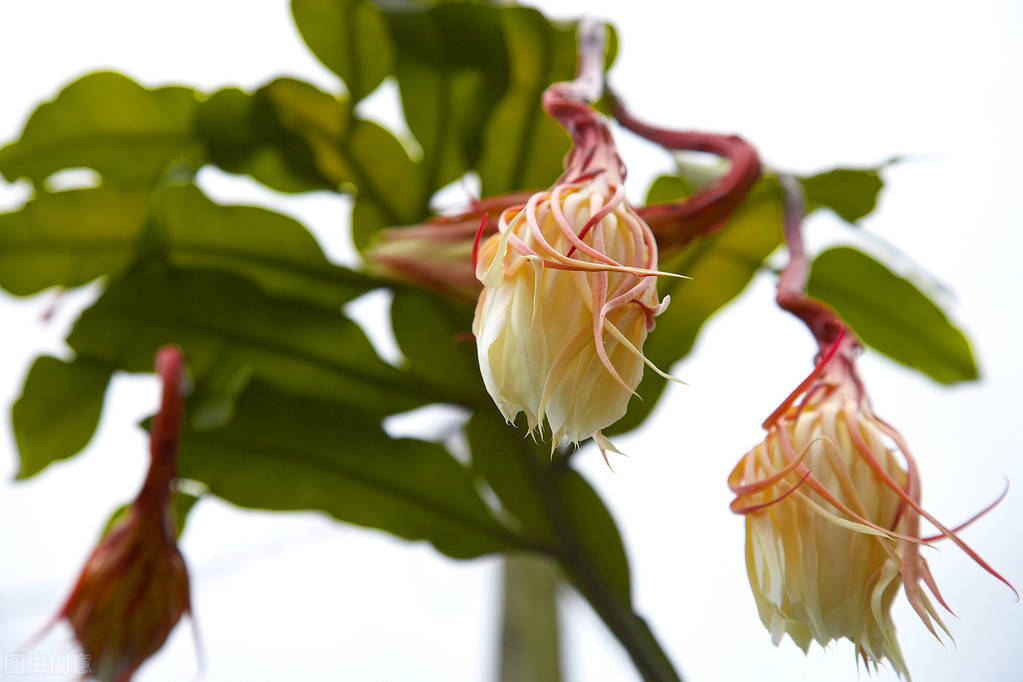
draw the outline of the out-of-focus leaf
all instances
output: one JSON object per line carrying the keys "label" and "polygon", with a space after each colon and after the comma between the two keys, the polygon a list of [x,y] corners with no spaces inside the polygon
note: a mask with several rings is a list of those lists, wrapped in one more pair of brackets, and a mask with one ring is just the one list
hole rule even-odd
{"label": "out-of-focus leaf", "polygon": [[472,312],[471,306],[422,291],[410,289],[397,289],[392,304],[392,323],[396,339],[402,352],[409,361],[409,373],[432,385],[441,386],[462,397],[461,402],[490,405],[491,400],[484,390],[477,360],[475,344],[471,336]]}
{"label": "out-of-focus leaf", "polygon": [[371,278],[329,263],[311,234],[295,220],[262,208],[216,205],[192,185],[167,186],[153,198],[141,192],[110,186],[39,195],[19,211],[0,215],[0,286],[17,295],[29,295],[51,286],[75,287],[103,275],[116,275],[146,249],[157,249],[161,257],[181,267],[204,267],[227,270],[243,275],[265,290],[321,303],[335,309],[377,285]]}
{"label": "out-of-focus leaf", "polygon": [[[180,491],[176,491],[171,502],[171,511],[173,518],[176,537],[180,538],[182,534],[190,511],[199,498],[194,495]],[[109,517],[101,533],[101,538],[106,536],[115,524],[122,518],[129,508],[129,504],[125,504],[118,507]]]}
{"label": "out-of-focus leaf", "polygon": [[52,286],[74,287],[84,284],[102,275],[119,271],[131,261],[135,245],[146,219],[148,199],[145,194],[109,186],[39,195],[18,211],[0,215],[0,286],[16,295],[30,295]]}
{"label": "out-of-focus leaf", "polygon": [[253,376],[253,367],[242,363],[226,362],[212,367],[202,375],[201,380],[194,388],[188,399],[189,419],[192,425],[201,430],[209,429],[226,424],[233,418],[238,398],[248,386]]}
{"label": "out-of-focus leaf", "polygon": [[[701,328],[708,319],[745,289],[765,259],[782,242],[783,222],[781,191],[775,178],[764,178],[757,183],[745,201],[725,225],[714,234],[693,241],[670,261],[661,264],[661,268],[687,275],[691,280],[661,278],[659,285],[661,296],[671,295],[670,306],[657,318],[656,326],[647,339],[643,350],[649,359],[666,371],[692,349]],[[631,401],[626,416],[606,431],[610,433],[620,433],[636,427],[649,415],[664,388],[665,380],[648,370],[636,391],[643,399]]]}
{"label": "out-of-focus leaf", "polygon": [[336,184],[319,171],[312,149],[304,138],[282,125],[274,105],[267,97],[265,88],[251,94],[236,88],[224,88],[199,105],[197,120],[197,134],[206,146],[206,152],[211,162],[230,172],[247,174],[265,185],[282,192],[301,192],[319,190],[336,190]]}
{"label": "out-of-focus leaf", "polygon": [[194,133],[197,99],[194,90],[181,87],[145,88],[124,76],[109,71],[88,75],[70,84],[52,101],[40,105],[29,119],[20,140],[0,149],[0,172],[9,180],[26,177],[39,187],[47,176],[64,168],[87,167],[98,171],[109,181],[120,184],[151,185],[174,161],[183,161],[196,169],[203,161],[202,148]]}
{"label": "out-of-focus leaf", "polygon": [[394,48],[385,18],[369,0],[292,0],[292,13],[297,27],[303,39],[317,58],[343,80],[353,100],[357,102],[374,90],[392,70]]}
{"label": "out-of-focus leaf", "polygon": [[646,205],[675,202],[688,197],[692,195],[692,187],[688,181],[679,175],[662,175],[655,179],[648,190],[645,201]]}
{"label": "out-of-focus leaf", "polygon": [[91,439],[99,420],[106,390],[111,374],[111,367],[80,358],[68,363],[49,356],[40,356],[34,362],[25,381],[22,393],[12,407],[12,425],[20,459],[17,478],[24,479],[37,474],[54,461],[71,457],[83,449]]}
{"label": "out-of-focus leaf", "polygon": [[155,269],[134,271],[115,281],[96,303],[81,315],[67,341],[78,352],[132,372],[150,371],[156,349],[171,342],[183,348],[193,374],[198,380],[212,372],[234,372],[250,366],[254,375],[287,390],[327,398],[376,414],[397,413],[448,397],[443,392],[427,393],[419,383],[379,359],[359,326],[335,311],[294,299],[269,296],[244,279],[223,272]]}
{"label": "out-of-focus leaf", "polygon": [[879,174],[880,168],[864,169],[849,169],[839,168],[809,177],[800,178],[806,195],[807,213],[822,208],[829,208],[849,223],[855,223],[873,211],[876,205],[878,196],[884,184]]}
{"label": "out-of-focus leaf", "polygon": [[199,499],[198,496],[178,490],[175,493],[172,499],[172,513],[174,521],[176,534],[179,538],[184,530],[189,513]]}
{"label": "out-of-focus leaf", "polygon": [[569,138],[563,129],[542,110],[540,99],[543,91],[550,83],[574,78],[576,65],[575,30],[552,25],[538,10],[522,7],[506,7],[501,10],[510,75],[509,88],[489,120],[484,135],[483,153],[479,165],[483,196],[487,196],[510,191],[548,186],[561,174],[563,159],[569,148]]}
{"label": "out-of-focus leaf", "polygon": [[353,206],[351,219],[353,242],[360,251],[368,247],[377,233],[382,229],[412,221],[397,221],[374,199],[364,196],[358,199]]}
{"label": "out-of-focus leaf", "polygon": [[369,277],[329,263],[315,239],[301,224],[286,216],[262,208],[246,206],[222,206],[211,201],[193,184],[166,188],[159,197],[157,239],[164,242],[168,259],[175,265],[184,268],[212,268],[231,271],[244,276],[268,292],[320,303],[335,310],[345,303],[375,287],[376,283]]}
{"label": "out-of-focus leaf", "polygon": [[502,32],[501,9],[491,5],[471,3],[440,4],[420,12],[394,12],[388,16],[397,48],[396,73],[406,120],[422,149],[424,156],[423,209],[435,190],[461,176],[474,163],[480,152],[483,125],[494,106],[504,93],[507,82],[507,65]]}
{"label": "out-of-focus leaf", "polygon": [[492,407],[478,409],[467,425],[466,430],[472,455],[472,466],[487,482],[497,495],[505,511],[517,520],[523,534],[537,541],[554,545],[557,541],[538,478],[544,474],[541,465],[549,467],[549,446],[538,446],[523,438],[524,434],[509,427]]}
{"label": "out-of-focus leaf", "polygon": [[484,478],[501,502],[503,510],[516,519],[519,532],[557,558],[563,570],[617,637],[629,643],[627,648],[646,679],[679,679],[673,667],[644,621],[632,609],[630,569],[622,541],[612,517],[592,487],[562,459],[552,462],[547,446],[524,437],[523,431],[507,426],[495,409],[478,410],[467,426],[474,469]]}
{"label": "out-of-focus leaf", "polygon": [[569,576],[584,590],[605,590],[622,607],[631,608],[630,572],[627,557],[614,520],[592,487],[575,470],[551,462],[548,445],[532,443],[522,432],[506,425],[495,409],[482,409],[475,414],[467,428],[474,465],[498,496],[506,510],[521,522],[528,536],[544,545],[552,542]]}
{"label": "out-of-focus leaf", "polygon": [[349,103],[325,93],[306,83],[289,79],[278,79],[261,89],[259,95],[269,103],[282,127],[309,146],[319,173],[336,188],[356,195],[356,204],[353,210],[353,239],[359,248],[364,248],[378,229],[391,225],[411,224],[423,217],[419,200],[421,179],[417,168],[399,142],[389,131],[375,123],[352,117]]}
{"label": "out-of-focus leaf", "polygon": [[179,454],[179,475],[205,483],[212,493],[240,506],[284,510],[320,510],[346,522],[382,529],[408,540],[430,540],[438,550],[452,557],[467,558],[516,547],[519,541],[495,519],[476,491],[471,472],[437,444],[415,440],[389,438],[372,418],[337,403],[298,397],[255,381],[239,400],[234,420],[226,426],[206,431],[190,429],[184,433]]}
{"label": "out-of-focus leaf", "polygon": [[613,518],[598,495],[584,478],[576,471],[566,468],[555,468],[554,489],[562,517],[558,521],[574,539],[571,543],[562,542],[568,552],[579,552],[577,565],[568,567],[568,573],[581,585],[597,580],[602,585],[608,585],[617,602],[627,607],[631,606],[631,584],[629,564],[622,541]]}
{"label": "out-of-focus leaf", "polygon": [[[353,221],[356,244],[362,247],[380,226],[415,223],[422,217],[420,172],[400,143],[389,131],[375,123],[353,117],[350,101],[326,93],[305,82],[288,78],[278,78],[251,95],[235,90],[222,91],[203,105],[200,130],[214,160],[233,172],[245,172],[275,188],[296,191],[326,187],[357,195],[357,210],[370,206],[379,214],[379,220]],[[236,127],[236,137],[224,133]]]}
{"label": "out-of-focus leaf", "polygon": [[260,107],[267,107],[290,141],[302,141],[309,150],[318,173],[335,189],[346,183],[358,182],[356,176],[359,171],[350,169],[343,156],[343,142],[352,132],[353,119],[350,104],[347,100],[328,94],[305,82],[288,78],[279,78],[261,87],[253,97]]}
{"label": "out-of-focus leaf", "polygon": [[[348,136],[341,141],[341,158],[347,165],[351,180],[357,188],[357,202],[370,201],[386,219],[388,225],[412,224],[425,218],[419,199],[418,187],[421,181],[416,165],[412,163],[403,147],[388,130],[372,122],[356,119]],[[353,236],[357,246],[364,247],[372,236],[356,230]]]}
{"label": "out-of-focus leaf", "polygon": [[952,324],[942,310],[910,282],[896,275],[868,255],[849,247],[838,247],[823,252],[814,261],[808,285],[808,293],[832,306],[853,329],[863,342],[904,365],[919,370],[939,383],[949,384],[976,379],[978,372],[968,341],[962,332]]}

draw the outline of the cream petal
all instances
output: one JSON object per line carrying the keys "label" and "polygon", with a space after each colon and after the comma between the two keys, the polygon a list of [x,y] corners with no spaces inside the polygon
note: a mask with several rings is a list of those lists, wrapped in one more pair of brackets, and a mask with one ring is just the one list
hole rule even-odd
{"label": "cream petal", "polygon": [[[478,303],[473,327],[477,338],[477,353],[485,386],[506,419],[512,421],[517,413],[526,412],[530,428],[548,422],[555,444],[561,439],[578,444],[622,417],[643,373],[642,347],[655,314],[663,310],[652,278],[622,271],[622,267],[647,271],[656,259],[648,226],[627,214],[622,193],[600,173],[584,186],[569,186],[536,195],[510,221],[503,214],[498,232],[481,247],[477,273],[485,288]],[[596,211],[609,211],[590,228],[585,227]]]}

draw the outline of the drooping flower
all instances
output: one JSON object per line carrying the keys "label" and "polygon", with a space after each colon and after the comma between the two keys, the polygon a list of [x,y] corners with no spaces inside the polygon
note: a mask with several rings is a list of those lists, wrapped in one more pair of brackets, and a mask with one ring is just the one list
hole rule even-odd
{"label": "drooping flower", "polygon": [[[917,466],[900,433],[873,413],[853,363],[859,344],[851,334],[841,334],[815,370],[765,423],[767,438],[742,458],[728,480],[735,497],[731,510],[746,516],[746,554],[748,574],[760,616],[776,645],[786,632],[805,652],[813,639],[823,646],[843,637],[855,643],[857,655],[867,664],[888,660],[901,677],[909,677],[891,618],[891,608],[900,586],[925,626],[937,637],[936,624],[948,633],[924,587],[947,609],[920,547],[943,537],[950,539],[989,572],[1006,582],[957,536],[958,528],[949,530],[921,507],[921,486]],[[939,532],[934,538],[921,535],[921,519],[927,519]]]}
{"label": "drooping flower", "polygon": [[641,350],[656,317],[669,301],[659,302],[655,279],[658,259],[657,243],[649,228],[625,200],[624,170],[605,121],[585,104],[560,98],[549,89],[544,106],[572,132],[574,146],[566,161],[566,172],[550,190],[534,194],[523,204],[502,211],[497,231],[478,251],[476,275],[484,286],[478,302],[473,326],[482,376],[488,391],[508,422],[524,411],[530,432],[548,422],[554,447],[563,440],[575,443],[593,436],[602,449],[614,449],[599,431],[622,417],[648,363]]}
{"label": "drooping flower", "polygon": [[90,665],[90,675],[105,682],[128,682],[144,661],[160,649],[183,614],[190,611],[190,595],[187,569],[176,543],[176,534],[171,509],[172,483],[176,470],[176,451],[183,410],[182,391],[185,379],[182,354],[178,348],[169,346],[161,349],[157,356],[157,369],[163,380],[162,408],[154,418],[151,431],[151,462],[143,487],[135,500],[112,526],[88,558],[70,595],[53,622],[66,618]]}

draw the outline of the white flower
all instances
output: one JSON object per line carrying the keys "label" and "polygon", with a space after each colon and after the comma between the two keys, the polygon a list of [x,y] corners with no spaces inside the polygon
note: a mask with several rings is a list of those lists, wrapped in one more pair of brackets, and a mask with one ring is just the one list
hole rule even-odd
{"label": "white flower", "polygon": [[644,370],[643,342],[668,300],[659,303],[656,282],[657,246],[651,230],[624,200],[616,153],[605,148],[605,166],[591,154],[587,169],[571,170],[551,190],[534,194],[525,205],[504,210],[497,233],[484,244],[478,253],[477,276],[485,287],[478,300],[474,322],[480,368],[487,389],[508,422],[524,411],[530,433],[546,419],[552,432],[552,447],[564,440],[575,444],[593,435],[602,449],[614,449],[599,431],[622,417]]}

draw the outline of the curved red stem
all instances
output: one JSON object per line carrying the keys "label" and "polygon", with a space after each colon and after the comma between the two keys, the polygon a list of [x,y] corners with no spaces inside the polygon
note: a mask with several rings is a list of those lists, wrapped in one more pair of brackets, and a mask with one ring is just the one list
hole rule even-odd
{"label": "curved red stem", "polygon": [[683,201],[644,207],[639,212],[665,246],[681,246],[696,236],[712,232],[719,228],[743,201],[760,176],[761,166],[758,154],[754,146],[739,136],[693,131],[677,131],[660,128],[644,123],[631,114],[617,96],[611,95],[612,111],[615,119],[625,128],[668,149],[707,152],[723,157],[730,162],[730,168],[725,174]]}
{"label": "curved red stem", "polygon": [[136,502],[139,506],[146,505],[163,506],[168,502],[171,482],[176,474],[176,458],[184,412],[184,392],[187,384],[183,353],[177,346],[168,345],[159,349],[156,356],[156,369],[162,383],[161,401],[160,408],[153,420],[150,432],[150,467]]}

